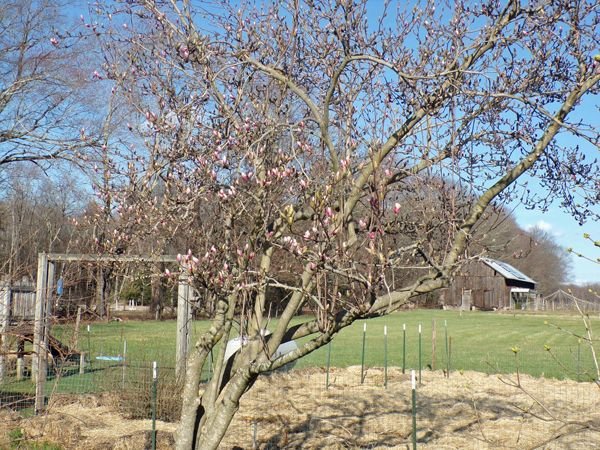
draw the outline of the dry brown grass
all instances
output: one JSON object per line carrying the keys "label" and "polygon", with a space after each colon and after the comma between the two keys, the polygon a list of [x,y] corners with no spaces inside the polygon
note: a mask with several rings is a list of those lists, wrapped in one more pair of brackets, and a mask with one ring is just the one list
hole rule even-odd
{"label": "dry brown grass", "polygon": [[[515,377],[507,377],[502,382],[497,376],[471,372],[455,373],[447,380],[442,373],[423,372],[423,385],[418,388],[418,429],[419,449],[462,449],[593,448],[600,439],[600,391],[594,384],[542,379],[521,376],[522,390],[509,384]],[[397,369],[389,369],[388,389],[383,389],[383,370],[370,368],[364,385],[360,385],[360,367],[332,370],[330,389],[324,390],[325,373],[319,369],[304,370],[262,377],[242,400],[239,411],[221,448],[252,448],[254,430],[259,448],[330,449],[361,448],[407,448],[411,441],[410,380]],[[0,436],[6,431],[19,426],[25,430],[27,437],[56,442],[69,449],[144,449],[150,442],[150,420],[128,420],[110,408],[110,399],[94,397],[80,397],[76,399],[63,399],[52,404],[48,416],[20,420],[13,415],[0,418]],[[172,448],[174,424],[158,422],[159,448]],[[543,444],[556,435],[559,439],[549,444]]]}

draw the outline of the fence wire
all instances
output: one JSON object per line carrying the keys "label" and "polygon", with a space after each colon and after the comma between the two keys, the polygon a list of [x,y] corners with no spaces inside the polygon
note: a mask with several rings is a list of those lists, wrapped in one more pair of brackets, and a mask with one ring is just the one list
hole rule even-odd
{"label": "fence wire", "polygon": [[[329,370],[327,366],[295,369],[262,376],[243,398],[239,410],[224,440],[223,448],[353,448],[402,447],[410,444],[412,438],[409,370],[413,369],[421,375],[417,391],[417,438],[419,445],[431,448],[528,448],[541,445],[545,448],[589,448],[600,441],[600,397],[594,363],[586,346],[576,341],[551,348],[521,347],[505,352],[470,357],[469,346],[454,342],[451,355],[445,354],[442,346],[435,360],[424,349],[420,359],[414,341],[403,355],[396,342],[392,345],[386,364],[367,362],[361,367],[360,351],[355,352],[355,366],[336,367],[336,351],[334,345]],[[171,424],[178,422],[181,406],[181,384],[177,382],[172,357],[159,358],[156,404],[152,403],[152,360],[130,351],[120,343],[112,346],[89,345],[92,351],[55,359],[49,364],[45,389],[49,415],[71,401],[107,407],[124,420],[142,420],[149,431],[153,409],[159,421]],[[20,370],[13,354],[8,360],[0,387],[0,409],[30,414],[34,406],[35,386],[31,379],[31,355],[26,355]],[[211,368],[207,363],[202,379],[208,379]],[[162,448],[171,448],[172,440],[162,441]]]}

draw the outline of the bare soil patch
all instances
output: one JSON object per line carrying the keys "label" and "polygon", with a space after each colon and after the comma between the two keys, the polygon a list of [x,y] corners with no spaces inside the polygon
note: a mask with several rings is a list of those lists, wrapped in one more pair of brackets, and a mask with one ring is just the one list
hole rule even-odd
{"label": "bare soil patch", "polygon": [[[420,449],[525,449],[529,448],[584,449],[594,448],[600,440],[600,390],[595,384],[543,379],[521,376],[518,388],[516,375],[505,376],[489,375],[475,372],[453,373],[446,379],[441,372],[424,371],[422,383],[417,392],[417,435]],[[252,448],[254,438],[259,448],[322,449],[369,448],[374,449],[407,448],[411,442],[411,387],[408,375],[395,368],[388,369],[388,388],[384,388],[383,369],[369,369],[364,384],[360,384],[360,366],[345,369],[333,369],[330,375],[330,388],[325,390],[325,371],[316,369],[301,370],[261,377],[241,402],[240,409],[222,445],[223,449]],[[55,442],[68,449],[149,449],[151,423],[147,420],[127,420],[102,397],[79,397],[55,401],[47,416],[24,419],[14,414],[5,413],[0,419],[0,448],[6,447],[8,431],[21,426],[27,438]],[[175,424],[158,422],[158,449],[172,449]]]}

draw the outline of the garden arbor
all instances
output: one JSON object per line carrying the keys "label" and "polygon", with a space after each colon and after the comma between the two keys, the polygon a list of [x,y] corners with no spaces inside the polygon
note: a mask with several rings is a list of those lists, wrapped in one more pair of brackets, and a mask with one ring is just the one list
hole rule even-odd
{"label": "garden arbor", "polygon": [[[120,262],[143,263],[177,263],[177,257],[170,255],[154,257],[131,255],[107,255],[39,253],[38,262],[36,296],[33,345],[34,349],[34,356],[32,362],[32,376],[36,384],[36,397],[35,410],[37,414],[44,408],[45,395],[44,391],[47,372],[48,344],[51,324],[50,319],[52,312],[52,295],[54,288],[55,268],[56,264],[69,262],[98,264]],[[176,369],[177,377],[184,376],[186,367],[186,358],[190,343],[191,335],[191,310],[190,303],[192,291],[186,279],[181,277],[178,285],[176,355]]]}

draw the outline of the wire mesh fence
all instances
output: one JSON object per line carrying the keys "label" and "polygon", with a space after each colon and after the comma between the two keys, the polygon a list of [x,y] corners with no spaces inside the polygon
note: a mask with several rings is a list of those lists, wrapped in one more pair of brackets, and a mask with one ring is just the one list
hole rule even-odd
{"label": "wire mesh fence", "polygon": [[[572,338],[553,346],[523,345],[502,351],[474,351],[468,339],[449,339],[442,331],[434,354],[430,340],[418,346],[418,336],[413,332],[405,342],[397,335],[386,344],[383,336],[369,336],[363,355],[359,338],[351,348],[333,343],[319,364],[261,377],[245,397],[225,439],[223,448],[313,448],[407,446],[415,434],[420,445],[429,445],[433,448],[527,448],[545,442],[545,448],[588,448],[600,439],[600,390],[596,384],[595,362],[585,342]],[[168,432],[172,434],[181,409],[181,385],[177,380],[172,353],[144,350],[125,339],[103,340],[103,335],[92,328],[79,336],[81,350],[50,361],[44,390],[49,415],[69,401],[107,406],[124,420],[141,420],[149,432],[153,413],[159,421],[171,424]],[[26,415],[32,412],[36,393],[31,374],[31,354],[26,354],[19,363],[17,355],[7,355],[4,377],[0,385],[0,409],[10,409]],[[420,374],[417,392],[417,429],[414,435],[411,423],[410,368]],[[153,361],[159,362],[155,402],[153,398]],[[202,378],[208,379],[212,367],[207,362]],[[146,342],[146,347],[152,347],[155,342]]]}

